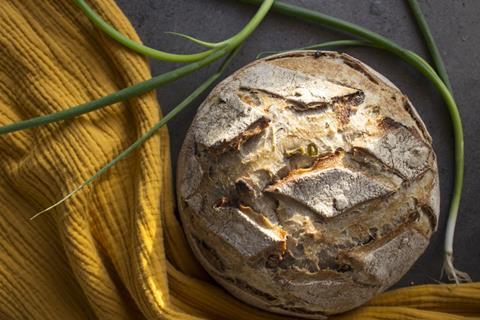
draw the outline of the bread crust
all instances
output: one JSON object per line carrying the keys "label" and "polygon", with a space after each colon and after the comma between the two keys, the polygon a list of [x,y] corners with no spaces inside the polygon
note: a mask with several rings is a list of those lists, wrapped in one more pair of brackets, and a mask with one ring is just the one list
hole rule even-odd
{"label": "bread crust", "polygon": [[427,247],[432,232],[436,230],[439,212],[439,190],[437,166],[430,135],[412,104],[390,81],[363,63],[346,54],[328,51],[295,51],[258,60],[242,68],[217,85],[202,104],[187,134],[178,158],[177,195],[181,218],[187,238],[197,258],[213,278],[239,299],[266,310],[287,315],[318,319],[353,309],[394,284],[403,276]]}

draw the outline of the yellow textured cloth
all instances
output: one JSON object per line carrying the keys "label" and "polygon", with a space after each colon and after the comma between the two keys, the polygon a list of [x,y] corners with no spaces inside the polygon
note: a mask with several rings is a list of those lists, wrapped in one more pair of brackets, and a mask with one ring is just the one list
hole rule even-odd
{"label": "yellow textured cloth", "polygon": [[[199,317],[213,319],[276,319],[280,317],[256,310],[234,299],[213,283],[194,259],[186,243],[180,226],[175,217],[167,131],[163,130],[140,149],[71,199],[47,214],[30,221],[32,215],[54,203],[76,187],[158,121],[160,115],[154,92],[68,121],[0,136],[0,319],[187,319]],[[61,110],[105,95],[151,77],[145,59],[121,47],[100,33],[69,0],[0,0],[0,124],[5,124]],[[468,319],[480,317],[480,284],[436,285],[412,287],[386,293],[376,298],[367,306],[345,315],[340,319]],[[132,27],[112,0],[92,0],[95,9],[121,32],[134,39],[139,40]]]}

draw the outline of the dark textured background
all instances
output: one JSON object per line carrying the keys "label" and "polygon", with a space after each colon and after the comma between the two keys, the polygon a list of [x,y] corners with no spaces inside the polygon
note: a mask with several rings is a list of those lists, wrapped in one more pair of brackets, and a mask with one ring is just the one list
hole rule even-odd
{"label": "dark textured background", "polygon": [[[455,261],[458,268],[469,273],[475,280],[480,281],[480,212],[477,206],[480,202],[480,150],[479,126],[480,107],[480,0],[451,1],[419,0],[420,4],[443,56],[462,116],[465,134],[465,184],[455,238]],[[453,147],[452,130],[447,110],[439,94],[421,74],[408,65],[387,53],[374,49],[360,48],[346,49],[342,50],[362,60],[386,76],[408,95],[424,120],[433,138],[440,171],[442,199],[439,229],[433,236],[430,245],[425,253],[397,286],[437,282],[439,277],[442,260],[443,238],[453,180]],[[240,30],[254,13],[255,8],[232,1],[220,0],[117,0],[144,42],[153,47],[173,52],[195,52],[199,47],[187,41],[162,33],[166,31],[182,32],[209,41],[223,40]],[[288,2],[310,8],[361,25],[388,37],[405,47],[427,57],[426,51],[405,1],[398,0],[341,0],[337,1],[315,0],[292,0]],[[278,15],[272,12],[250,38],[227,71],[226,75],[253,60],[258,52],[268,50],[285,50],[336,39],[349,39],[349,36]],[[199,85],[216,68],[212,66],[158,90],[158,98],[165,114]],[[185,133],[203,97],[172,121],[169,126],[174,164]],[[169,63],[152,61],[152,73],[156,75],[176,67]]]}

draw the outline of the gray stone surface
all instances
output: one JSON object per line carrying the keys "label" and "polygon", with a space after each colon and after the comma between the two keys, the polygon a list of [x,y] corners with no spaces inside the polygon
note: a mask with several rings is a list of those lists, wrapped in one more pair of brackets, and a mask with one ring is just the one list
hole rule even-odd
{"label": "gray stone surface", "polygon": [[[464,189],[455,239],[455,261],[458,268],[469,273],[475,280],[480,281],[480,218],[477,206],[480,193],[480,140],[478,128],[480,117],[480,35],[480,0],[453,0],[447,1],[419,0],[421,6],[442,54],[451,80],[464,123],[466,164]],[[432,283],[439,279],[442,256],[443,238],[453,182],[453,146],[452,130],[447,110],[435,88],[416,70],[389,54],[375,49],[359,48],[341,48],[346,52],[362,60],[386,76],[409,96],[424,120],[432,136],[438,158],[442,197],[440,225],[425,253],[397,285],[397,287],[413,284]],[[234,1],[216,0],[116,0],[130,19],[143,41],[153,47],[173,52],[193,52],[200,49],[195,44],[163,33],[169,31],[181,32],[209,41],[217,41],[229,37],[242,27],[255,12],[254,8]],[[288,2],[320,11],[361,25],[388,37],[427,58],[427,53],[405,2],[400,0],[338,0],[289,0]],[[329,40],[352,38],[347,35],[271,13],[264,22],[250,38],[227,71],[226,75],[253,60],[258,52],[269,50],[283,50],[300,47]],[[165,114],[199,85],[216,67],[210,67],[158,90],[158,98]],[[185,134],[204,95],[198,101],[169,124],[174,165]],[[152,73],[156,75],[176,67],[171,63],[152,61]]]}

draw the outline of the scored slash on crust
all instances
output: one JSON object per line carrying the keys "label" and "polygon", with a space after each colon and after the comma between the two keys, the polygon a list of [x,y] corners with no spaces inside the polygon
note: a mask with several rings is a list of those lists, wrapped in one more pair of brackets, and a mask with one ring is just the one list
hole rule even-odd
{"label": "scored slash on crust", "polygon": [[242,101],[237,94],[231,92],[227,92],[220,95],[220,101],[206,105],[204,110],[195,121],[195,141],[202,146],[217,153],[224,153],[228,148],[237,149],[242,144],[250,138],[259,134],[268,126],[270,120],[263,111],[248,104]]}
{"label": "scored slash on crust", "polygon": [[270,224],[268,221],[263,221],[263,225],[257,222],[248,208],[237,208],[229,206],[219,206],[207,211],[206,209],[205,214],[202,218],[207,226],[209,230],[213,232],[241,254],[243,256],[248,259],[255,257],[266,251],[275,252],[283,252],[285,249],[285,232],[280,228]]}
{"label": "scored slash on crust", "polygon": [[[343,168],[339,166],[339,162],[328,158],[328,162],[332,162],[336,165],[332,167],[319,166],[318,164],[310,169],[302,169],[293,171],[285,178],[266,188],[264,191],[278,195],[285,196],[298,202],[308,207],[323,218],[332,218],[350,209],[351,208],[367,201],[386,196],[394,192],[393,188],[364,175],[358,172],[354,172],[347,168]],[[343,157],[343,153],[339,153],[331,157]]]}
{"label": "scored slash on crust", "polygon": [[386,118],[381,121],[380,125],[383,135],[379,137],[374,137],[366,140],[361,143],[355,145],[355,150],[366,152],[380,161],[394,172],[405,180],[412,180],[423,173],[428,167],[429,159],[432,154],[428,145],[420,138],[418,133],[412,128],[408,128],[390,118]]}
{"label": "scored slash on crust", "polygon": [[245,70],[240,81],[240,88],[261,91],[271,94],[277,97],[282,98],[289,102],[294,109],[301,111],[332,106],[336,103],[358,105],[362,103],[364,98],[364,93],[360,90],[335,83],[325,79],[310,76],[306,74],[267,63],[260,63],[247,70]]}

